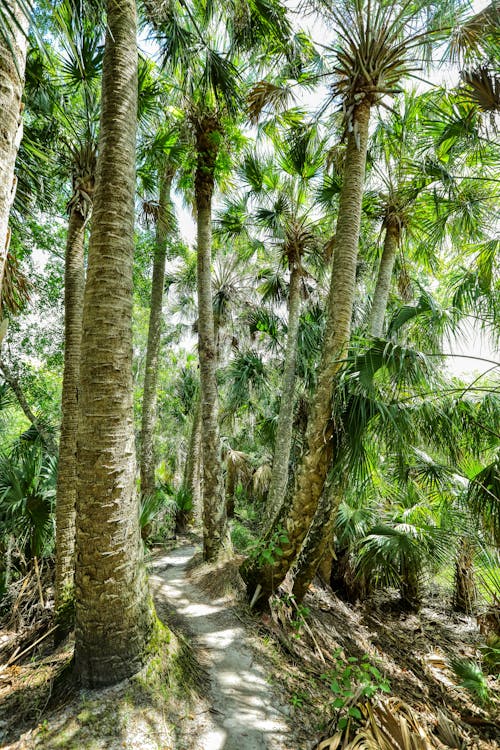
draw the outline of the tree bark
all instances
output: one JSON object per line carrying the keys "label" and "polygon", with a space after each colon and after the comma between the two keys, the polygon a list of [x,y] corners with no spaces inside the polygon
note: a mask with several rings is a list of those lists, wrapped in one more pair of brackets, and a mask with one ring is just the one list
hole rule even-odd
{"label": "tree bark", "polygon": [[195,179],[195,192],[197,212],[197,279],[198,301],[198,349],[199,353],[202,431],[203,481],[203,552],[205,561],[211,561],[231,553],[231,548],[227,523],[219,430],[218,392],[216,375],[217,367],[217,357],[214,324],[211,276],[211,209],[214,184],[214,174],[220,136],[220,126],[216,117],[206,116],[197,122],[197,163]]}
{"label": "tree bark", "polygon": [[305,539],[294,567],[295,571],[293,578],[293,593],[297,602],[301,602],[316,574],[324,555],[328,553],[328,547],[333,541],[333,535],[336,513],[340,499],[339,491],[325,485],[325,487],[312,522]]}
{"label": "tree bark", "polygon": [[467,614],[473,614],[476,610],[478,592],[475,579],[474,562],[475,549],[473,544],[470,539],[462,537],[455,565],[454,589],[453,594],[453,607],[455,611],[463,612]]}
{"label": "tree bark", "polygon": [[368,327],[371,335],[378,338],[383,335],[384,322],[392,278],[392,274],[397,251],[400,239],[400,228],[398,222],[391,222],[386,225],[383,252],[380,262],[376,285],[374,292]]}
{"label": "tree bark", "polygon": [[70,211],[66,247],[65,270],[65,322],[64,345],[64,367],[61,402],[62,412],[59,451],[56,497],[56,555],[55,578],[55,604],[56,616],[64,602],[71,595],[74,583],[74,557],[77,469],[77,455],[78,395],[80,380],[81,339],[85,275],[84,266],[85,216],[76,208]]}
{"label": "tree bark", "polygon": [[284,578],[298,554],[317,507],[332,459],[334,443],[334,431],[332,423],[332,397],[335,377],[347,352],[349,341],[354,298],[362,200],[365,174],[370,104],[365,100],[358,106],[355,116],[357,127],[349,136],[344,163],[344,178],[341,191],[336,231],[334,257],[327,312],[327,320],[317,384],[306,433],[306,447],[297,473],[291,506],[279,514],[266,538],[270,538],[283,528],[289,541],[281,544],[282,555],[271,565],[263,567],[247,562],[242,566],[242,574],[247,584],[249,596],[253,597],[255,589],[259,584],[261,602],[265,602]]}
{"label": "tree bark", "polygon": [[141,435],[141,461],[140,465],[141,483],[141,493],[143,497],[153,494],[155,487],[155,469],[154,434],[157,412],[157,393],[158,371],[162,324],[162,310],[165,274],[166,246],[168,235],[168,221],[170,205],[170,191],[173,175],[171,168],[166,168],[161,178],[159,201],[159,213],[156,226],[156,234],[152,282],[149,324],[143,395]]}
{"label": "tree bark", "polygon": [[[5,40],[0,41],[0,109],[1,115],[0,138],[0,307],[1,305],[3,280],[10,240],[10,231],[8,226],[9,216],[15,194],[15,182],[14,171],[17,154],[22,135],[22,98],[26,57],[28,23],[16,0],[4,0],[6,7],[10,10],[17,21],[19,29],[12,19],[8,21],[10,48]],[[5,12],[6,18],[10,15]]]}
{"label": "tree bark", "polygon": [[268,522],[273,520],[284,502],[288,481],[290,456],[292,443],[295,384],[295,375],[300,315],[301,266],[299,262],[293,262],[291,270],[288,303],[288,328],[281,396],[273,460],[271,481],[266,506],[266,514]]}
{"label": "tree bark", "polygon": [[197,395],[194,407],[193,418],[184,475],[184,484],[191,494],[193,507],[193,513],[196,520],[200,521],[202,517],[202,483],[201,479],[202,471],[202,457],[201,434],[202,428],[200,395]]}
{"label": "tree bark", "polygon": [[86,687],[97,687],[118,682],[136,672],[144,663],[153,625],[153,614],[142,557],[135,475],[136,464],[134,441],[132,359],[132,268],[134,249],[135,149],[137,114],[137,22],[135,0],[106,0],[107,28],[103,66],[102,102],[96,188],[83,312],[80,407],[77,446],[78,469],[75,588],[76,617],[74,666],[77,680]]}

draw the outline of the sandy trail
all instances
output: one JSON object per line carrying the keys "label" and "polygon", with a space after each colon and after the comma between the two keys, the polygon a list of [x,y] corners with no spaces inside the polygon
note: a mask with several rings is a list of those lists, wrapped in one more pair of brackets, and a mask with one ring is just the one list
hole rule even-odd
{"label": "sandy trail", "polygon": [[161,603],[165,603],[177,613],[183,626],[193,639],[195,646],[202,649],[207,656],[210,684],[207,699],[210,709],[204,712],[202,721],[198,721],[195,743],[189,750],[294,750],[293,740],[285,716],[287,711],[266,681],[266,672],[257,660],[244,628],[223,600],[212,602],[204,592],[187,580],[186,567],[196,550],[192,547],[183,547],[156,558],[152,565],[151,582],[155,597]]}

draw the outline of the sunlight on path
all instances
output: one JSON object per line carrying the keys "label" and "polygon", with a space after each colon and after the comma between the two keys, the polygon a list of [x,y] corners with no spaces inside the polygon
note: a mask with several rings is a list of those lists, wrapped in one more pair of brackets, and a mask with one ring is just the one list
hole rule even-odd
{"label": "sunlight on path", "polygon": [[195,547],[186,547],[169,553],[154,562],[151,581],[156,597],[164,598],[181,616],[187,628],[194,637],[196,644],[207,652],[209,660],[210,693],[207,697],[212,707],[201,727],[197,744],[191,750],[293,750],[287,742],[288,729],[283,718],[284,708],[279,706],[279,702],[266,681],[265,671],[255,660],[244,630],[225,606],[210,603],[206,594],[186,580],[186,566],[195,552]]}

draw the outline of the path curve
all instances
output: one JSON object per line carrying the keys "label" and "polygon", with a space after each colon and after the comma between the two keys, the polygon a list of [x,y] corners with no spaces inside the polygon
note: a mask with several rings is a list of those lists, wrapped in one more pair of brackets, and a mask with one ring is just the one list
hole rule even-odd
{"label": "path curve", "polygon": [[187,580],[186,567],[197,550],[191,546],[177,549],[156,558],[152,564],[151,582],[155,597],[175,610],[197,646],[207,654],[210,683],[208,701],[211,708],[205,714],[196,743],[190,750],[293,750],[293,742],[284,715],[287,711],[266,681],[266,672],[258,661],[246,635],[244,628],[223,600],[210,601],[209,597],[199,588]]}

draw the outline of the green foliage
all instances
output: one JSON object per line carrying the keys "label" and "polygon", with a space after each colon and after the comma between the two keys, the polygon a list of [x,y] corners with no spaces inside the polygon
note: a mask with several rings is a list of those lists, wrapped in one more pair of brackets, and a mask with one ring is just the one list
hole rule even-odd
{"label": "green foliage", "polygon": [[56,458],[45,455],[39,440],[32,441],[20,440],[9,453],[0,455],[0,524],[4,535],[15,535],[16,545],[20,552],[29,559],[46,555],[51,551],[54,537],[54,508],[57,467]]}
{"label": "green foliage", "polygon": [[480,666],[475,662],[470,660],[456,658],[449,661],[454,674],[460,679],[460,686],[466,689],[474,701],[482,706],[490,702],[490,693],[487,680]]}
{"label": "green foliage", "polygon": [[321,678],[328,686],[334,697],[330,705],[337,711],[337,727],[342,730],[347,726],[349,719],[361,720],[362,714],[356,704],[363,698],[370,699],[378,692],[389,693],[391,688],[389,682],[382,674],[378,668],[371,663],[368,655],[364,655],[361,659],[351,656],[346,659],[341,649],[337,649],[332,656],[336,663],[335,667],[322,674]]}
{"label": "green foliage", "polygon": [[289,543],[288,537],[284,529],[279,529],[273,533],[272,537],[266,540],[262,539],[256,545],[250,552],[250,558],[260,567],[268,565],[273,565],[276,561],[283,553],[282,549],[280,545]]}
{"label": "green foliage", "polygon": [[236,552],[241,553],[245,553],[255,548],[257,541],[257,537],[248,526],[237,519],[235,519],[232,524],[231,529],[231,538],[233,546]]}

